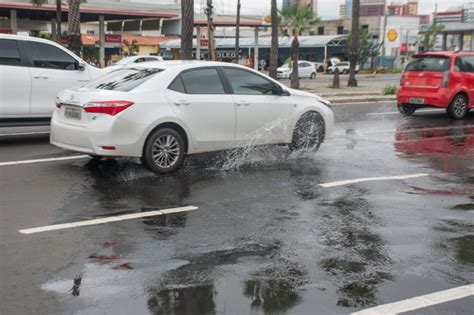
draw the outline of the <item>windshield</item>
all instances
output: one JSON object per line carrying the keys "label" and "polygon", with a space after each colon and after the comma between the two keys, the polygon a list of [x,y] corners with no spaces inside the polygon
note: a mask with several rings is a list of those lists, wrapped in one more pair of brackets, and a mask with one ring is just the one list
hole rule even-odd
{"label": "windshield", "polygon": [[84,87],[89,89],[110,90],[120,91],[127,92],[135,88],[145,82],[158,73],[164,70],[163,69],[151,68],[145,68],[141,69],[137,68],[132,68],[128,69],[123,69],[114,71],[88,83]]}
{"label": "windshield", "polygon": [[420,57],[416,58],[412,61],[406,66],[405,71],[419,72],[423,71],[434,72],[443,72],[449,70],[450,64],[450,59],[446,57],[438,57],[433,56],[431,57]]}

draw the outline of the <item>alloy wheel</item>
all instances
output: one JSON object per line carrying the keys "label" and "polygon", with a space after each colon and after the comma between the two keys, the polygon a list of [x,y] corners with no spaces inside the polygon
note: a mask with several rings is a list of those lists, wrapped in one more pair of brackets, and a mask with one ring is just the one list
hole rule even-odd
{"label": "alloy wheel", "polygon": [[169,168],[176,164],[179,158],[180,154],[180,146],[178,140],[172,135],[168,134],[164,134],[157,138],[153,145],[152,153],[153,159],[157,166],[164,168]]}

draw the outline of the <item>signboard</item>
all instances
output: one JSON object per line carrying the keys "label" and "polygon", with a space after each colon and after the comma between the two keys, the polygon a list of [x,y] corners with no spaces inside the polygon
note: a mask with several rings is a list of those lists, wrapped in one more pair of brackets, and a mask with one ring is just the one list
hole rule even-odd
{"label": "signboard", "polygon": [[3,34],[12,34],[12,33],[11,29],[1,28],[0,29],[0,33]]}
{"label": "signboard", "polygon": [[200,44],[201,48],[207,48],[209,43],[209,40],[207,39],[200,39]]}
{"label": "signboard", "polygon": [[105,34],[105,43],[115,43],[120,44],[122,40],[122,36],[121,35],[113,34]]}
{"label": "signboard", "polygon": [[394,29],[390,29],[387,34],[387,36],[388,40],[392,42],[397,40],[398,36],[398,34],[396,30]]}
{"label": "signboard", "polygon": [[401,43],[400,52],[406,52],[410,49],[409,48],[407,43],[403,43],[402,45]]}

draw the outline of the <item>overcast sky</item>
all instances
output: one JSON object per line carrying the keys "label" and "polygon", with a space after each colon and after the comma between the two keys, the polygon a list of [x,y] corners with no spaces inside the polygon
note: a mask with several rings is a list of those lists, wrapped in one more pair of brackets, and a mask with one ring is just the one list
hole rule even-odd
{"label": "overcast sky", "polygon": [[[474,3],[474,1],[464,0],[419,0],[419,14],[429,14],[433,12],[437,3],[438,5],[438,11],[444,11],[449,8],[454,6],[458,6],[469,2]],[[264,15],[269,14],[270,8],[270,0],[241,0],[242,14]],[[339,16],[339,5],[345,1],[343,0],[318,0],[318,13],[323,19],[336,18]],[[213,0],[214,3],[217,9],[224,7],[225,13],[228,14],[234,12],[237,0]],[[281,7],[282,0],[277,0],[279,8]],[[195,0],[195,3],[200,3],[201,0]],[[408,0],[402,0],[405,2]],[[390,0],[386,2],[391,2]]]}

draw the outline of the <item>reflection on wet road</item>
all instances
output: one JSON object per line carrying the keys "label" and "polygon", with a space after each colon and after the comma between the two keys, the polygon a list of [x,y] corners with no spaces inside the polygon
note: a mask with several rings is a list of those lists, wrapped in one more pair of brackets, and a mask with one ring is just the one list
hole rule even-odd
{"label": "reflection on wet road", "polygon": [[[69,222],[107,216],[190,205],[199,206],[197,211],[82,228],[80,232],[67,231],[43,237],[43,241],[56,242],[72,233],[80,233],[70,260],[43,278],[40,288],[51,295],[49,312],[133,314],[238,314],[259,313],[326,314],[343,313],[473,282],[474,260],[474,121],[472,116],[464,122],[454,122],[441,115],[424,115],[406,119],[401,118],[363,121],[346,121],[338,124],[334,138],[326,142],[316,155],[293,156],[283,147],[260,148],[245,153],[243,162],[228,163],[229,155],[224,153],[189,158],[185,169],[172,176],[156,176],[145,170],[133,160],[123,159],[100,162],[89,160],[62,163],[58,166],[44,166],[56,176],[64,179],[57,194],[63,201],[46,224]],[[400,181],[370,182],[330,188],[319,187],[319,183],[362,177],[399,175],[429,172],[431,176]],[[28,264],[5,264],[10,272],[27,272]],[[11,183],[35,191],[43,188],[23,181]],[[43,178],[47,186],[46,171],[32,176],[31,183]],[[6,195],[5,208],[13,207],[14,195]],[[222,171],[224,165],[238,165],[230,170]],[[13,177],[15,172],[9,169],[4,175]],[[78,184],[68,177],[80,179]]]}

